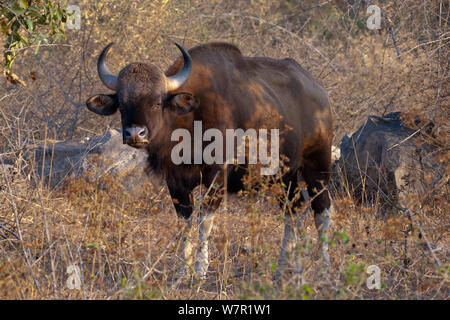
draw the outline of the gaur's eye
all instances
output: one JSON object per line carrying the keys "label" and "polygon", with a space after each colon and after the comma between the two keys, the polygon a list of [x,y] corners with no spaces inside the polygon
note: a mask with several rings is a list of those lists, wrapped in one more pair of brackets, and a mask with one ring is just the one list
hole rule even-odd
{"label": "gaur's eye", "polygon": [[160,108],[162,104],[162,99],[160,98],[157,99],[152,102],[154,103],[151,108],[152,110]]}

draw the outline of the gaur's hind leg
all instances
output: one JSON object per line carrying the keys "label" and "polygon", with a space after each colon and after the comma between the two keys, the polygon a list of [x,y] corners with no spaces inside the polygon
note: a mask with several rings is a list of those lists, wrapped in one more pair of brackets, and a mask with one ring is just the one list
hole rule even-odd
{"label": "gaur's hind leg", "polygon": [[277,269],[274,279],[279,280],[283,271],[290,271],[296,273],[301,273],[302,269],[300,254],[298,246],[299,242],[300,230],[303,220],[309,209],[309,207],[304,207],[303,204],[308,201],[309,197],[306,190],[298,190],[298,182],[302,180],[300,174],[294,174],[284,182],[287,187],[288,193],[288,198],[290,203],[288,208],[287,203],[282,202],[280,205],[285,211],[285,227]]}
{"label": "gaur's hind leg", "polygon": [[304,167],[302,171],[302,174],[307,184],[309,196],[313,199],[311,205],[314,212],[314,216],[315,224],[321,244],[321,252],[326,263],[330,265],[330,260],[328,250],[330,219],[330,208],[331,202],[327,188],[330,176],[331,162],[331,157],[327,149],[321,152],[318,152],[312,155],[305,160]]}

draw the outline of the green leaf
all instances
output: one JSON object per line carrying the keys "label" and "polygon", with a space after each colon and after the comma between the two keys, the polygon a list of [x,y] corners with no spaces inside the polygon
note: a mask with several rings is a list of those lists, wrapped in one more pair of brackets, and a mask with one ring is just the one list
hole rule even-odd
{"label": "green leaf", "polygon": [[29,7],[28,2],[27,0],[19,0],[18,3],[21,8],[27,9]]}
{"label": "green leaf", "polygon": [[37,43],[37,45],[34,52],[35,52],[35,56],[37,54],[40,48],[41,42],[43,41],[39,40]]}
{"label": "green leaf", "polygon": [[33,31],[33,27],[34,27],[32,20],[30,18],[26,18],[26,21],[27,27],[29,31]]}
{"label": "green leaf", "polygon": [[121,283],[121,287],[125,287],[127,280],[127,278],[125,277],[123,277]]}
{"label": "green leaf", "polygon": [[60,8],[56,9],[56,15],[59,23],[62,19],[62,13],[60,9],[58,9]]}
{"label": "green leaf", "polygon": [[10,8],[13,13],[18,16],[22,15],[26,10],[26,8],[21,8],[20,6],[16,5],[14,5],[14,6]]}
{"label": "green leaf", "polygon": [[305,289],[305,292],[309,293],[313,293],[314,292],[308,285],[304,285],[303,288],[304,291]]}
{"label": "green leaf", "polygon": [[346,233],[344,232],[342,232],[342,239],[346,245],[348,243],[349,239]]}
{"label": "green leaf", "polygon": [[27,13],[31,16],[35,18],[41,18],[42,16],[41,12],[39,10],[34,7],[29,7]]}
{"label": "green leaf", "polygon": [[51,7],[49,7],[49,12],[50,20],[53,20],[54,16],[54,9]]}
{"label": "green leaf", "polygon": [[90,242],[85,246],[98,249],[99,247],[97,243],[93,242]]}
{"label": "green leaf", "polygon": [[2,21],[0,25],[1,32],[6,35],[7,35],[7,31],[8,31],[6,22],[4,21]]}
{"label": "green leaf", "polygon": [[277,262],[273,261],[272,263],[271,261],[271,268],[272,272],[276,272],[277,266]]}

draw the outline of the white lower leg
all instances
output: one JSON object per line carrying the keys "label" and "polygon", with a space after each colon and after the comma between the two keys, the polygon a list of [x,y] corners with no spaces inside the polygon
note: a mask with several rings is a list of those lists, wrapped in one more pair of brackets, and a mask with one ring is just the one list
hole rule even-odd
{"label": "white lower leg", "polygon": [[179,254],[179,256],[182,262],[182,266],[179,268],[178,273],[179,276],[184,274],[186,270],[192,268],[193,264],[193,257],[192,226],[192,221],[190,218],[187,222],[186,228],[182,235],[181,244]]}
{"label": "white lower leg", "polygon": [[199,220],[199,241],[197,251],[195,266],[195,271],[198,277],[205,278],[206,274],[209,264],[209,239],[211,231],[213,226],[214,218],[214,213],[206,213],[200,215]]}
{"label": "white lower leg", "polygon": [[308,213],[309,207],[303,212],[298,212],[292,217],[287,217],[285,224],[285,229],[279,258],[278,263],[278,267],[275,275],[275,279],[278,279],[280,276],[282,271],[286,269],[289,264],[291,258],[293,258],[293,271],[299,274],[302,270],[301,259],[299,252],[297,252],[299,239],[299,232],[304,216]]}
{"label": "white lower leg", "polygon": [[328,234],[330,223],[330,211],[329,209],[325,209],[322,213],[318,214],[315,214],[315,224],[316,228],[318,231],[319,239],[321,242],[321,251],[324,258],[327,264],[330,264],[330,260],[328,250],[328,243],[329,241]]}
{"label": "white lower leg", "polygon": [[[302,217],[300,215],[297,217],[288,217],[285,224],[285,228],[284,237],[282,242],[280,255],[278,264],[280,269],[284,269],[288,264],[289,257],[292,257],[295,253],[297,246],[299,238],[298,230],[300,229],[302,221]],[[301,269],[299,255],[295,262],[295,269]]]}

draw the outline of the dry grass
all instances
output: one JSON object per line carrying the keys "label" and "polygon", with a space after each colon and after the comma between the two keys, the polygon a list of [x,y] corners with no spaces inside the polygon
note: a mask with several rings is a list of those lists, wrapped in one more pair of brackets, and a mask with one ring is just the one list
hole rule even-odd
{"label": "dry grass", "polygon": [[[318,7],[309,1],[274,2],[270,1],[110,1],[95,2],[81,0],[84,18],[81,31],[68,31],[68,47],[45,48],[36,57],[30,52],[18,59],[16,72],[27,84],[26,88],[8,85],[0,89],[0,148],[3,161],[12,161],[11,173],[0,171],[0,298],[17,299],[230,299],[234,298],[295,299],[449,299],[449,203],[448,199],[449,149],[449,51],[448,4],[431,1],[392,2],[384,5],[383,31],[371,31],[359,27],[367,18],[363,7],[358,15],[341,0]],[[147,185],[140,199],[128,194],[110,177],[88,183],[83,179],[69,180],[64,189],[51,190],[31,173],[34,166],[28,145],[102,133],[107,126],[119,127],[120,117],[100,118],[88,113],[83,103],[91,93],[105,92],[96,75],[95,56],[107,42],[117,42],[109,61],[114,72],[129,62],[150,60],[164,68],[179,54],[169,40],[179,41],[187,47],[214,40],[225,40],[237,44],[245,54],[295,58],[321,82],[331,96],[336,129],[335,144],[362,124],[368,114],[380,114],[398,110],[407,112],[409,121],[417,116],[434,122],[433,132],[428,138],[438,151],[439,160],[447,165],[447,177],[438,190],[431,190],[425,203],[410,202],[413,222],[395,211],[384,220],[379,218],[380,205],[365,207],[358,205],[342,190],[333,193],[332,239],[330,247],[331,267],[327,270],[318,254],[318,241],[311,213],[306,216],[300,245],[304,272],[286,277],[280,285],[271,281],[278,257],[283,229],[281,210],[273,203],[274,191],[255,194],[248,192],[228,198],[228,208],[217,215],[211,242],[211,263],[206,282],[175,281],[180,225],[166,191]],[[382,279],[382,290],[369,290],[366,286],[366,268],[370,265],[380,266]],[[82,273],[81,291],[67,289],[67,266],[78,265]],[[401,56],[398,58],[387,26],[392,24]],[[30,80],[29,71],[35,72],[36,80]],[[412,223],[413,228],[406,234],[402,232]]]}

